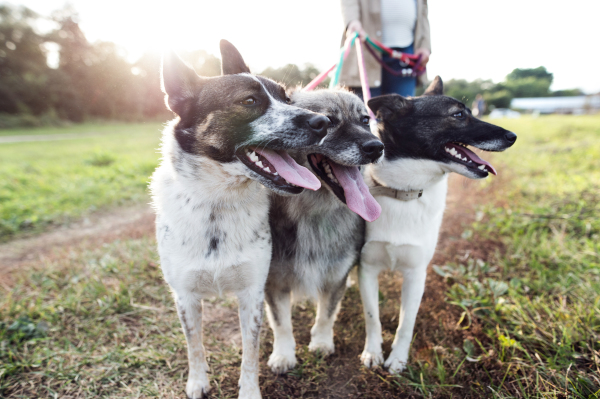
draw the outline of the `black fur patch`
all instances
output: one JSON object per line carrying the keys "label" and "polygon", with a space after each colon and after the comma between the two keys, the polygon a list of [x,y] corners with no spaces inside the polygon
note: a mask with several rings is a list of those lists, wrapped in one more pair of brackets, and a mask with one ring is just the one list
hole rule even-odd
{"label": "black fur patch", "polygon": [[497,141],[505,141],[508,148],[513,142],[506,141],[505,135],[509,132],[502,128],[480,120],[472,116],[470,109],[456,99],[441,95],[443,88],[441,80],[437,77],[423,96],[414,98],[407,98],[394,94],[375,97],[369,101],[369,107],[376,113],[378,121],[378,128],[381,139],[385,146],[385,159],[390,161],[401,158],[423,159],[444,162],[450,162],[444,149],[446,143],[457,142],[477,147],[483,143]]}

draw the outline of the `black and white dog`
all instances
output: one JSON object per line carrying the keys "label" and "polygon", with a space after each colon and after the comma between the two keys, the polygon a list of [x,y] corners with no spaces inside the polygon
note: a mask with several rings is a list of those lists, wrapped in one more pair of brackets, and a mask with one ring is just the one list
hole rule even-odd
{"label": "black and white dog", "polygon": [[317,190],[321,183],[309,170],[297,164],[285,151],[313,145],[325,139],[329,123],[326,117],[292,105],[282,86],[266,78],[251,75],[240,54],[228,41],[221,41],[222,76],[211,78],[200,77],[174,54],[167,55],[163,61],[162,81],[168,107],[178,116],[163,130],[162,161],[152,177],[151,190],[157,215],[156,222],[158,248],[164,277],[172,289],[188,347],[189,373],[186,389],[188,398],[201,398],[210,388],[202,337],[202,298],[230,291],[238,296],[243,347],[239,397],[244,398],[261,398],[258,382],[259,360],[259,333],[262,323],[264,291],[272,250],[268,216],[270,189],[283,195],[298,194],[305,188]]}
{"label": "black and white dog", "polygon": [[517,137],[514,133],[474,118],[467,106],[452,98],[443,96],[443,82],[437,76],[422,97],[406,98],[396,95],[388,95],[372,98],[368,104],[378,118],[377,132],[385,146],[385,156],[383,162],[366,167],[365,179],[382,208],[381,218],[366,225],[366,236],[359,268],[359,282],[366,323],[366,344],[361,359],[366,367],[383,363],[381,327],[378,304],[378,274],[385,269],[400,270],[403,276],[401,305],[398,329],[385,365],[391,372],[401,372],[407,363],[415,321],[424,290],[427,267],[434,254],[445,207],[448,173],[454,172],[473,179],[486,178],[489,173],[497,174],[491,164],[483,160],[466,146],[470,146],[487,151],[502,151],[513,145]]}
{"label": "black and white dog", "polygon": [[273,196],[270,217],[270,223],[273,239],[273,255],[266,287],[267,315],[274,334],[274,348],[267,365],[276,373],[284,373],[296,365],[295,342],[292,329],[291,306],[291,296],[318,298],[316,321],[311,331],[310,350],[329,354],[334,351],[333,326],[345,288],[346,278],[352,266],[356,264],[364,236],[364,222],[361,217],[369,221],[375,220],[379,216],[380,207],[370,193],[358,167],[379,160],[383,154],[383,145],[370,131],[368,113],[362,101],[355,95],[343,90],[323,90],[314,92],[297,92],[292,94],[292,104],[328,116],[331,122],[327,135],[321,143],[295,156],[299,162],[311,167],[324,184],[317,192],[306,192],[294,197]]}

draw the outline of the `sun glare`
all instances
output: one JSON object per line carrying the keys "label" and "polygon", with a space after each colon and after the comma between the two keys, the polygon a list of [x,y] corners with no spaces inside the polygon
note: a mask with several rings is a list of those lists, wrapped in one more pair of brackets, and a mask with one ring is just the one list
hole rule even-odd
{"label": "sun glare", "polygon": [[[181,51],[201,49],[218,56],[220,39],[226,39],[234,43],[253,70],[261,70],[269,66],[279,66],[291,63],[301,65],[310,62],[324,68],[336,58],[339,44],[330,38],[340,36],[343,29],[338,2],[320,2],[309,0],[301,4],[271,0],[263,1],[258,5],[243,1],[230,1],[216,2],[202,1],[194,2],[177,0],[169,2],[114,1],[107,0],[103,7],[87,2],[74,2],[74,6],[81,16],[81,27],[90,41],[103,40],[113,41],[127,49],[129,57],[133,60],[146,52],[160,52],[166,49]],[[311,21],[308,25],[302,21]]]}

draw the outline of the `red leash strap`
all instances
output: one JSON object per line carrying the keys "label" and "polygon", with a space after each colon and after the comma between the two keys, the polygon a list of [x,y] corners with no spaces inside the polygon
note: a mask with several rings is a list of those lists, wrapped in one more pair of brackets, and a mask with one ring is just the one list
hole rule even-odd
{"label": "red leash strap", "polygon": [[[379,57],[373,48],[367,44],[366,47],[369,52],[375,59],[386,71],[394,76],[406,76],[403,71],[398,71],[394,70],[390,67],[383,61],[381,57]],[[422,75],[426,70],[420,65],[420,61],[421,57],[416,55],[417,61],[413,68],[411,68],[412,72],[411,71],[411,76],[418,76]],[[410,66],[410,63],[407,64]]]}

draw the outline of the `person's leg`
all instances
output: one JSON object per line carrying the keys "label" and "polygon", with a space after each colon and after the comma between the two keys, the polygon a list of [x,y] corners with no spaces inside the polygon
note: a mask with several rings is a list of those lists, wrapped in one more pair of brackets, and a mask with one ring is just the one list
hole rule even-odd
{"label": "person's leg", "polygon": [[[381,94],[391,94],[395,93],[404,96],[414,96],[416,89],[416,78],[411,76],[406,77],[404,76],[395,76],[384,69],[382,69],[382,77]],[[383,55],[383,61],[395,71],[401,71],[403,67],[400,65],[400,61],[389,56]],[[414,54],[413,45],[406,48],[394,49],[405,53]]]}

